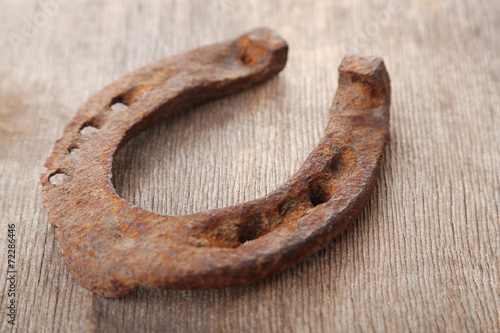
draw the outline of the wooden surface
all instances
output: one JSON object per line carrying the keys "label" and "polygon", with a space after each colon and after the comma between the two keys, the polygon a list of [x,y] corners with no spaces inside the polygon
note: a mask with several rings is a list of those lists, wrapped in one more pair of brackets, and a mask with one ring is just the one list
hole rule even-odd
{"label": "wooden surface", "polygon": [[[415,332],[500,331],[500,219],[499,215],[500,193],[500,1],[407,0],[402,2],[349,0],[245,1],[233,0],[205,1],[65,1],[44,13],[41,5],[56,0],[6,0],[0,9],[0,138],[1,280],[4,289],[1,298],[1,332],[9,332],[6,314],[7,223],[17,225],[17,326],[19,332],[162,332],[293,332],[370,331]],[[337,68],[345,52],[383,56],[392,79],[391,137],[375,193],[359,218],[347,232],[324,249],[296,267],[254,285],[211,291],[160,291],[142,288],[121,299],[107,299],[90,293],[75,282],[62,259],[41,201],[40,172],[63,128],[90,95],[131,70],[155,60],[199,46],[230,38],[261,25],[273,27],[290,43],[289,60],[284,72],[269,82],[229,98],[211,102],[149,130],[130,142],[119,154],[114,167],[116,190],[126,200],[157,213],[182,214],[239,203],[269,193],[294,173],[322,135],[337,84]]]}

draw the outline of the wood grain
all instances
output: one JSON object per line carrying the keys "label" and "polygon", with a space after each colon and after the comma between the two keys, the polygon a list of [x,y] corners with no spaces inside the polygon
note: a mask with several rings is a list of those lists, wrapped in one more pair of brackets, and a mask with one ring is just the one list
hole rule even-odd
{"label": "wood grain", "polygon": [[[419,332],[500,331],[500,60],[500,1],[405,0],[400,2],[349,0],[241,1],[237,0],[199,1],[61,1],[43,16],[44,5],[55,0],[4,1],[0,15],[0,47],[0,243],[6,248],[0,259],[2,333],[13,330],[6,317],[7,224],[17,224],[17,331],[22,332],[247,332],[415,331]],[[390,140],[375,193],[354,226],[325,249],[290,270],[250,286],[210,291],[163,291],[140,289],[125,298],[109,299],[94,295],[77,285],[62,260],[41,201],[39,177],[45,159],[80,105],[94,92],[133,69],[163,57],[235,36],[262,24],[274,28],[290,43],[289,61],[283,73],[271,81],[234,96],[206,104],[147,131],[128,143],[117,157],[114,172],[116,190],[126,200],[157,213],[182,214],[244,202],[270,192],[292,175],[321,138],[337,83],[337,67],[345,52],[382,56],[392,77],[393,99]]]}

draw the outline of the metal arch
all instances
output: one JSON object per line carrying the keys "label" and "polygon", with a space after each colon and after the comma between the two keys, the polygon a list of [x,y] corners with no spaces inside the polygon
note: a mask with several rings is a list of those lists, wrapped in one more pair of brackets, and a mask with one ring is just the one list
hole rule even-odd
{"label": "metal arch", "polygon": [[111,182],[113,155],[128,140],[141,131],[178,112],[208,100],[231,94],[273,77],[285,67],[288,49],[286,42],[272,30],[261,27],[233,40],[193,50],[138,69],[103,89],[84,104],[68,126],[45,165],[49,169],[41,178],[44,202],[51,224],[58,228],[56,236],[68,267],[80,284],[93,292],[112,297],[123,295],[140,286],[168,289],[207,289],[247,284],[284,270],[314,253],[344,231],[359,213],[373,191],[378,175],[382,154],[389,137],[390,82],[381,58],[350,56],[344,58],[339,68],[339,84],[324,137],[295,175],[283,185],[265,197],[233,206],[190,215],[172,216],[159,215],[134,206],[119,197]]}

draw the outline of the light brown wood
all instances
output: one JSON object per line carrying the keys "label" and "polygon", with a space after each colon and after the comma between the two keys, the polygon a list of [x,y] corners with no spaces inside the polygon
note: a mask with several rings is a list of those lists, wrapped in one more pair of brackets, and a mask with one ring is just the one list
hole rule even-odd
{"label": "light brown wood", "polygon": [[[415,332],[500,331],[500,76],[499,1],[408,0],[400,2],[349,0],[243,1],[235,0],[203,1],[61,1],[44,12],[41,5],[55,0],[4,1],[0,17],[0,103],[0,244],[7,243],[7,224],[17,224],[17,328],[19,332],[212,332],[297,332],[370,331]],[[119,299],[107,299],[92,294],[75,283],[62,259],[41,201],[39,177],[43,164],[66,125],[89,96],[131,70],[155,60],[196,47],[229,38],[261,25],[273,27],[290,43],[289,60],[284,72],[269,82],[228,98],[211,102],[141,134],[119,152],[114,172],[117,191],[130,202],[159,213],[182,214],[244,202],[268,193],[290,177],[321,138],[337,83],[337,68],[345,52],[383,56],[392,79],[391,140],[387,149],[377,188],[367,207],[349,230],[323,250],[296,267],[254,285],[211,291],[160,291],[145,288]],[[7,248],[0,258],[2,333],[12,330],[5,315],[8,299],[6,291]]]}

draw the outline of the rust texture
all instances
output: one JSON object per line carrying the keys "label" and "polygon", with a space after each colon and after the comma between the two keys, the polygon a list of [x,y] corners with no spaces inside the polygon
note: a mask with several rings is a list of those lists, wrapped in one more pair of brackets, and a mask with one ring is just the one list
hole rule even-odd
{"label": "rust texture", "polygon": [[42,175],[43,199],[51,224],[57,228],[56,235],[63,256],[72,274],[82,286],[96,293],[111,297],[123,295],[140,286],[168,289],[210,289],[251,283],[284,270],[314,253],[344,231],[360,212],[374,189],[384,148],[389,137],[390,81],[383,62],[380,58],[351,56],[344,58],[339,68],[339,84],[324,137],[295,175],[279,188],[264,197],[235,206],[182,216],[159,215],[134,206],[119,197],[112,183],[112,165],[114,155],[123,144],[139,132],[178,112],[208,100],[236,92],[273,77],[285,67],[288,48],[286,42],[270,29],[260,27],[234,40],[196,49],[186,53],[165,59],[137,70],[106,87],[83,105],[65,130],[45,165],[49,170]]}

